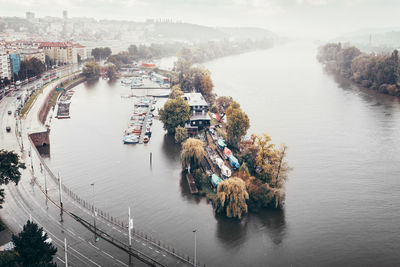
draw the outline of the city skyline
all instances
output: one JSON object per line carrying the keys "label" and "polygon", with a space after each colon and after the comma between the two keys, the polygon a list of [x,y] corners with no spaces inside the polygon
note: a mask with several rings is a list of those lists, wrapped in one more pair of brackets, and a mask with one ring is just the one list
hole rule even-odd
{"label": "city skyline", "polygon": [[100,0],[94,7],[91,3],[75,0],[60,1],[36,0],[17,2],[9,0],[2,0],[2,8],[0,16],[10,16],[25,17],[25,12],[33,12],[37,18],[46,16],[61,17],[63,10],[67,10],[69,17],[92,17],[96,19],[115,19],[120,20],[143,21],[147,19],[163,18],[208,26],[227,27],[261,27],[287,36],[306,36],[324,38],[332,38],[345,33],[366,28],[391,28],[399,26],[396,20],[396,7],[400,8],[400,3],[392,0],[386,0],[383,6],[382,1],[372,0],[287,0],[283,1],[271,0],[264,1],[254,0],[249,1],[243,0],[225,0],[216,2],[207,0],[203,1],[196,0],[190,1],[173,0],[169,1],[152,0],[148,1],[140,0],[133,1],[121,0]]}

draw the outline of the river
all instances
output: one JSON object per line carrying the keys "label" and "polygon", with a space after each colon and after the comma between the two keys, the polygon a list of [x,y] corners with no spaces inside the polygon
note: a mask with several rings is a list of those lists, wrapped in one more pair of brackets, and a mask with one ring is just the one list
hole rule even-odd
{"label": "river", "polygon": [[[128,206],[133,210],[134,226],[151,234],[155,237],[193,256],[194,242],[193,229],[197,229],[198,259],[209,266],[339,266],[343,265],[360,266],[372,265],[391,266],[400,264],[400,119],[400,103],[398,99],[355,87],[349,81],[342,81],[326,73],[315,58],[317,48],[310,43],[298,42],[269,49],[218,59],[204,65],[211,70],[216,93],[220,95],[229,95],[238,100],[251,121],[250,133],[268,133],[276,143],[285,142],[289,148],[288,161],[293,169],[288,176],[286,205],[283,210],[265,210],[257,214],[250,213],[241,221],[230,220],[214,215],[212,206],[203,198],[190,195],[186,181],[181,179],[180,172],[179,149],[169,137],[165,136],[160,121],[154,121],[151,143],[144,145],[123,145],[121,139],[133,107],[132,99],[120,97],[130,92],[118,82],[110,83],[103,80],[90,84],[82,84],[76,87],[71,106],[71,120],[53,120],[51,127],[51,156],[46,159],[52,169],[61,173],[64,183],[84,198],[91,200],[90,183],[95,183],[95,204],[122,219],[126,218]],[[148,164],[150,151],[153,155],[153,165]]]}

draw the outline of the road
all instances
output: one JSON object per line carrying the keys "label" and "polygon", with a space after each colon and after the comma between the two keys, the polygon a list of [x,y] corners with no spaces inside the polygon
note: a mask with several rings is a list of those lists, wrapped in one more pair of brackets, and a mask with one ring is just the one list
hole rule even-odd
{"label": "road", "polygon": [[[0,120],[1,124],[0,137],[0,149],[13,150],[19,153],[27,168],[23,170],[21,180],[18,185],[10,184],[5,187],[6,197],[3,207],[0,211],[0,217],[13,233],[19,233],[27,220],[32,220],[44,229],[52,239],[58,250],[55,259],[59,266],[65,266],[64,239],[66,239],[68,246],[67,250],[68,266],[128,266],[129,262],[127,253],[100,238],[95,239],[94,234],[73,218],[67,213],[71,212],[89,221],[93,220],[93,214],[70,198],[67,194],[63,195],[64,213],[60,216],[58,183],[42,170],[40,159],[35,150],[31,145],[28,135],[32,130],[45,129],[43,125],[39,122],[37,114],[44,100],[55,84],[54,82],[43,89],[43,93],[39,95],[25,119],[17,121],[14,115],[17,98],[14,92],[0,101]],[[133,235],[132,240],[132,247],[141,253],[157,261],[162,266],[193,266],[179,257],[176,257],[153,242],[150,242],[139,236]],[[113,225],[99,217],[96,217],[97,227],[116,239],[128,244],[128,235],[127,230]],[[132,266],[148,266],[141,261],[132,257]],[[6,125],[12,126],[11,133],[5,130]],[[24,87],[21,91],[26,90],[30,85]],[[66,69],[62,75],[69,74]],[[13,111],[12,115],[8,115],[9,110]],[[47,198],[45,193],[47,187]]]}

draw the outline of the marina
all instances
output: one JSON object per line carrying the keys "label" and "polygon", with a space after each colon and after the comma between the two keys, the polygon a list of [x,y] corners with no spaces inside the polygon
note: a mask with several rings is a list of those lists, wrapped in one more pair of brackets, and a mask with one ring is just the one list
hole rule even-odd
{"label": "marina", "polygon": [[153,113],[152,113],[155,109],[153,105],[157,102],[153,97],[137,97],[135,100],[134,111],[129,121],[128,128],[125,132],[123,139],[124,144],[149,143],[152,132],[151,129],[153,122]]}

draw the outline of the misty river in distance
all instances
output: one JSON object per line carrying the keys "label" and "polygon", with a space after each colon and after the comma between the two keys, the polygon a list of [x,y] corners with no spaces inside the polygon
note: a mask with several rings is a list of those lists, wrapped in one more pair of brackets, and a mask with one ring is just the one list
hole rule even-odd
{"label": "misty river in distance", "polygon": [[[152,138],[148,144],[123,145],[122,137],[133,109],[133,99],[120,97],[130,93],[130,89],[121,85],[120,81],[110,82],[102,80],[77,86],[72,100],[69,120],[53,120],[51,127],[51,157],[46,159],[53,172],[60,171],[64,183],[84,199],[91,200],[90,184],[95,182],[95,205],[122,220],[127,218],[127,210],[130,205],[136,228],[192,256],[194,247],[193,229],[197,229],[198,260],[208,266],[338,266],[342,265],[363,266],[370,265],[391,266],[400,264],[400,107],[399,99],[358,88],[347,81],[340,80],[326,73],[316,59],[317,47],[310,43],[297,42],[272,48],[218,59],[204,64],[211,72],[216,94],[232,96],[249,116],[251,125],[249,133],[268,133],[276,144],[283,142],[288,145],[288,162],[293,169],[289,174],[286,203],[283,210],[265,210],[257,214],[249,213],[241,222],[214,215],[212,205],[202,198],[190,194],[186,180],[181,179],[180,150],[170,137],[165,136],[160,121],[154,120]],[[153,152],[153,165],[150,169],[149,153]],[[159,106],[166,100],[159,100]]]}

